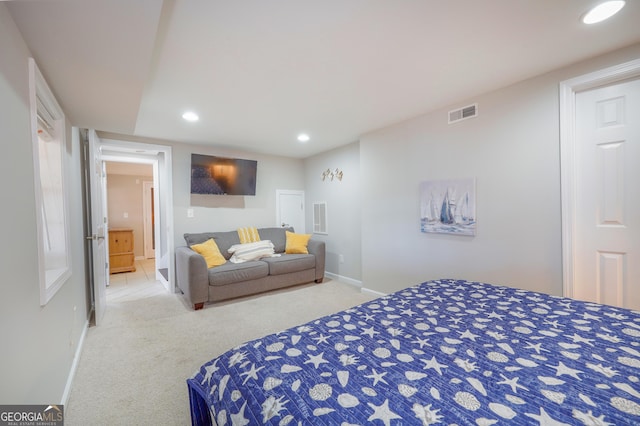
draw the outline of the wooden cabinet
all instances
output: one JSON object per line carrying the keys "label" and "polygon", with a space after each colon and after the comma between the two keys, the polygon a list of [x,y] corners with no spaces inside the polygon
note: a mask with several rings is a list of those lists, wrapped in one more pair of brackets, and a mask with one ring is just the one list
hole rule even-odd
{"label": "wooden cabinet", "polygon": [[109,260],[110,274],[122,272],[132,272],[136,270],[134,262],[135,258],[134,251],[134,238],[132,229],[124,228],[115,228],[109,230]]}

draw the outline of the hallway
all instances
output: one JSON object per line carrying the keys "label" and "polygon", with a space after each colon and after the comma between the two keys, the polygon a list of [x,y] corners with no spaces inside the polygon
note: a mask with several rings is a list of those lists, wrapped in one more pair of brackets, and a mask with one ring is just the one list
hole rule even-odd
{"label": "hallway", "polygon": [[155,279],[155,259],[144,259],[135,261],[136,272],[119,273],[110,275],[110,283],[106,290],[107,303],[116,303],[141,299],[163,294],[167,292],[161,282]]}

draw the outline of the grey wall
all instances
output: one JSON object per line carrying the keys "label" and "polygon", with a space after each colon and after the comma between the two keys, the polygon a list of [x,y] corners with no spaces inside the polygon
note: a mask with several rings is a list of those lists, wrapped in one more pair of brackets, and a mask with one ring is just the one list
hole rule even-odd
{"label": "grey wall", "polygon": [[72,275],[45,307],[40,306],[37,258],[36,212],[34,193],[34,171],[30,125],[28,68],[29,50],[4,5],[0,4],[0,103],[0,140],[6,155],[0,156],[0,177],[4,205],[2,225],[3,245],[0,267],[2,271],[0,306],[0,340],[2,344],[2,361],[0,365],[0,404],[60,404],[74,356],[87,321],[87,313],[82,220],[82,198],[79,140],[71,138],[71,127],[67,122],[66,176],[69,192],[71,233]]}
{"label": "grey wall", "polygon": [[[179,143],[172,143],[174,224],[175,246],[185,245],[183,234],[189,232],[228,231],[247,226],[266,227],[276,226],[276,200],[275,195],[277,189],[304,190],[304,165],[302,160],[231,150]],[[191,153],[257,160],[256,196],[206,196],[192,197],[190,192]],[[194,217],[188,219],[186,211],[193,207]]]}
{"label": "grey wall", "polygon": [[[306,227],[309,234],[313,231],[313,202],[327,202],[328,235],[314,234],[313,238],[324,240],[326,244],[326,271],[341,277],[361,282],[361,238],[360,161],[359,142],[344,147],[338,148],[306,159],[304,163],[305,173],[305,198],[307,217]],[[322,182],[321,175],[327,169],[335,170],[337,167],[344,172],[342,181],[326,179]],[[341,254],[345,260],[342,264],[338,259]]]}
{"label": "grey wall", "polygon": [[[460,278],[485,281],[560,295],[562,291],[561,215],[559,118],[558,84],[563,80],[640,57],[640,44],[589,61],[546,74],[494,92],[470,98],[457,104],[363,136],[360,142],[362,206],[362,266],[364,287],[386,293],[433,278]],[[475,177],[477,181],[477,236],[470,237],[420,233],[419,223],[419,185],[422,180]],[[447,125],[447,110],[478,102],[479,117]]]}
{"label": "grey wall", "polygon": [[[275,226],[275,189],[306,190],[308,222],[310,226],[312,201],[327,201],[329,217],[327,244],[333,260],[328,263],[331,272],[364,282],[364,287],[385,293],[432,278],[455,277],[482,280],[557,294],[561,294],[560,198],[558,84],[561,80],[640,57],[640,44],[572,67],[550,73],[498,91],[468,99],[479,104],[479,117],[450,126],[446,124],[446,108],[363,136],[359,143],[313,157],[304,161],[172,142],[174,237],[176,246],[184,244],[182,233],[209,230],[232,230],[240,226]],[[60,403],[88,312],[85,278],[82,226],[82,197],[79,142],[68,131],[66,167],[70,189],[72,269],[72,276],[46,306],[40,307],[36,258],[36,219],[29,112],[27,58],[31,55],[4,4],[0,5],[0,140],[8,154],[1,158],[0,175],[4,205],[2,227],[5,244],[1,262],[0,337],[4,347],[0,369],[0,403]],[[425,179],[476,176],[478,232],[474,238],[419,233],[419,183]],[[258,160],[258,185],[256,197],[243,197],[233,206],[199,200],[195,206],[189,192],[190,158],[191,152]],[[344,169],[342,184],[321,186],[319,175],[327,167]],[[344,265],[334,262],[337,254],[345,255]],[[194,208],[194,218],[187,218],[187,208]],[[463,101],[451,108],[468,104]]]}

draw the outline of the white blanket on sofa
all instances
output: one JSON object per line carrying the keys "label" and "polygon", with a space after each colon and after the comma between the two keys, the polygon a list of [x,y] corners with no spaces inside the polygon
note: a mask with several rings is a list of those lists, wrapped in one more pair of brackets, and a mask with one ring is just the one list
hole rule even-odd
{"label": "white blanket on sofa", "polygon": [[277,257],[281,255],[274,252],[274,244],[269,240],[262,240],[262,241],[240,244],[236,244],[230,247],[228,250],[232,255],[229,261],[233,263],[241,263],[253,260],[257,260],[266,257]]}

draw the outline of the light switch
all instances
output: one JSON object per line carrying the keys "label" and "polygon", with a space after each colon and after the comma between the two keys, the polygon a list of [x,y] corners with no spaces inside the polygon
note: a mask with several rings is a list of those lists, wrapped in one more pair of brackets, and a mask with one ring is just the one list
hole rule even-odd
{"label": "light switch", "polygon": [[128,212],[124,212],[123,215],[124,218],[128,218]]}
{"label": "light switch", "polygon": [[189,218],[193,218],[194,216],[194,212],[193,208],[188,208],[187,211],[187,217]]}

